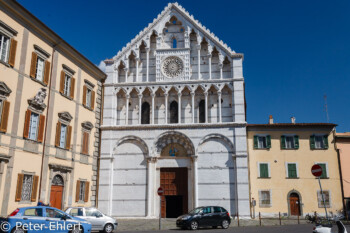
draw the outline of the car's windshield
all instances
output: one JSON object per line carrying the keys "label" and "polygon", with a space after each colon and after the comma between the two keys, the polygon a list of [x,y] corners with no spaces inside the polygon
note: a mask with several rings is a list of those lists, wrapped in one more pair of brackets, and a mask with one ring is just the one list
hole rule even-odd
{"label": "car's windshield", "polygon": [[196,208],[194,209],[188,213],[192,214],[197,214],[203,211],[203,208]]}

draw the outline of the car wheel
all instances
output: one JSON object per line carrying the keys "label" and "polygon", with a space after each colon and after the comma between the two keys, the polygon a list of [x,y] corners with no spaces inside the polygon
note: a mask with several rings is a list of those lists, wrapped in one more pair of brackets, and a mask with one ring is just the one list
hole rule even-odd
{"label": "car wheel", "polygon": [[109,223],[105,225],[104,230],[105,233],[109,233],[113,232],[114,228],[112,224]]}
{"label": "car wheel", "polygon": [[197,230],[198,228],[198,222],[196,221],[192,221],[190,224],[190,229],[193,230]]}
{"label": "car wheel", "polygon": [[80,227],[76,225],[75,227],[74,225],[73,231],[72,229],[71,233],[83,233],[83,231]]}
{"label": "car wheel", "polygon": [[223,229],[227,229],[228,228],[230,224],[229,224],[228,220],[223,220],[221,224],[221,225]]}
{"label": "car wheel", "polygon": [[10,232],[13,233],[26,233],[26,231],[25,231],[21,228],[16,228],[16,227]]}

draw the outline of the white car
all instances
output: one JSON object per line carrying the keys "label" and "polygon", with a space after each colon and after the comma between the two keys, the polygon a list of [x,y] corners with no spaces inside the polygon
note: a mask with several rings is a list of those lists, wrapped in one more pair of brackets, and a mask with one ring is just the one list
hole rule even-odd
{"label": "white car", "polygon": [[85,220],[90,223],[91,223],[92,227],[91,231],[102,231],[106,233],[108,233],[112,232],[116,229],[118,224],[116,220],[116,219],[113,218],[105,215],[95,208],[79,207],[68,207],[65,212],[70,215],[74,217],[77,217]]}

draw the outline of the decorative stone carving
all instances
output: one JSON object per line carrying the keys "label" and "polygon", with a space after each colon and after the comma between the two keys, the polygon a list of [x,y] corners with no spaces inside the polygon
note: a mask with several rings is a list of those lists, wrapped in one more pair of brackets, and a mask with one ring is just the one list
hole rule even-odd
{"label": "decorative stone carving", "polygon": [[0,82],[0,95],[6,96],[10,96],[9,95],[12,91],[4,82]]}
{"label": "decorative stone carving", "polygon": [[163,61],[162,66],[162,70],[163,74],[169,78],[172,78],[177,77],[182,74],[183,70],[184,67],[183,62],[179,57],[174,56],[170,56]]}
{"label": "decorative stone carving", "polygon": [[62,112],[58,113],[59,118],[65,121],[70,122],[73,118],[70,114],[69,112]]}
{"label": "decorative stone carving", "polygon": [[83,128],[89,131],[91,131],[92,127],[93,129],[93,124],[90,122],[86,121],[81,124]]}
{"label": "decorative stone carving", "polygon": [[46,104],[44,102],[47,95],[46,91],[48,91],[44,88],[40,88],[38,92],[35,97],[28,100],[28,104],[33,108],[37,110],[42,111],[46,108]]}

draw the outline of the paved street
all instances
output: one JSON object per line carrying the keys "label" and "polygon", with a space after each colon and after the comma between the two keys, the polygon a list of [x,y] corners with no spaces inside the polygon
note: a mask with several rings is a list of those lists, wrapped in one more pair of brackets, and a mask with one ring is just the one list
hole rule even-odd
{"label": "paved street", "polygon": [[[225,230],[219,228],[217,229],[208,228],[197,230],[192,232],[214,233],[226,232],[245,233],[253,233],[257,232],[268,233],[300,233],[311,233],[313,229],[314,225],[310,224],[306,224],[302,219],[301,224],[297,224],[296,220],[292,219],[282,220],[282,226],[279,226],[279,221],[273,220],[263,220],[263,226],[259,226],[259,220],[241,220],[240,223],[241,227],[237,227],[237,221],[232,222],[229,229]],[[181,230],[175,227],[175,219],[162,219],[162,231],[159,231],[159,223],[158,219],[117,219],[119,224],[117,232],[129,233],[127,232],[166,232],[170,233],[175,232],[191,232],[193,231],[187,230]],[[346,228],[350,233],[350,225]],[[336,233],[337,231],[335,226],[333,232]]]}
{"label": "paved street", "polygon": [[[257,233],[255,232],[264,233],[282,233],[280,232],[287,233],[312,233],[313,225],[309,224],[302,224],[301,225],[297,225],[275,226],[264,226],[260,227],[256,226],[238,227],[230,227],[230,228],[226,230],[220,229],[210,229],[212,228],[201,229],[193,232],[204,233],[220,233],[225,232],[246,233]],[[174,228],[172,229],[159,231],[155,230],[149,231],[138,231],[141,232],[166,232],[170,233],[181,232],[181,233],[188,232],[192,232],[194,231],[185,230],[181,230]],[[136,231],[123,231],[123,233],[134,232]],[[335,227],[333,232],[337,233],[337,229]],[[347,227],[348,232],[350,229],[350,227]]]}

